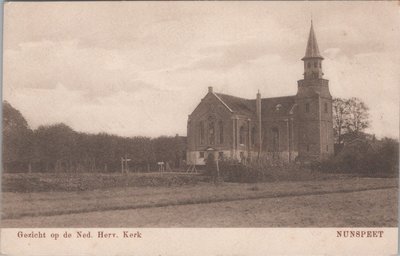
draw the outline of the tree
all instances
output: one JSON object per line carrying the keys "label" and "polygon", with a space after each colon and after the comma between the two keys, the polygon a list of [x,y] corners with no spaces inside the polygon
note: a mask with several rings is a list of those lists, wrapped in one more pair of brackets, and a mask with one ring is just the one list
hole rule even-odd
{"label": "tree", "polygon": [[19,171],[28,169],[38,171],[72,171],[76,172],[97,171],[111,172],[121,170],[121,157],[127,157],[131,159],[130,166],[133,170],[149,171],[157,162],[164,161],[171,164],[181,157],[183,148],[182,143],[178,136],[172,137],[163,136],[155,138],[143,137],[123,137],[104,133],[92,134],[77,132],[63,123],[47,125],[42,125],[33,131],[29,127],[27,122],[19,111],[14,108],[9,103],[3,102],[3,142],[4,148],[3,155],[5,171]]}
{"label": "tree", "polygon": [[6,100],[3,103],[3,159],[4,167],[6,171],[21,171],[21,169],[30,169],[30,162],[32,155],[32,130],[30,129],[26,120],[18,110],[13,107]]}
{"label": "tree", "polygon": [[333,101],[333,121],[334,135],[336,144],[342,144],[342,136],[344,132],[345,127],[344,125],[347,118],[348,112],[349,110],[347,100],[340,98],[334,98]]}
{"label": "tree", "polygon": [[333,99],[333,124],[335,140],[336,144],[341,145],[343,142],[343,135],[348,134],[357,134],[363,131],[370,126],[368,109],[369,109],[365,103],[359,99],[354,97],[349,99],[337,98]]}
{"label": "tree", "polygon": [[346,125],[346,129],[348,133],[358,133],[363,131],[367,128],[368,128],[370,123],[369,120],[369,112],[368,114],[369,109],[366,104],[359,99],[360,98],[353,98],[355,97],[348,99],[348,117],[345,124]]}
{"label": "tree", "polygon": [[399,153],[399,143],[397,139],[385,138],[379,140],[364,136],[353,142],[348,144],[334,157],[323,162],[320,167],[322,170],[329,171],[353,173],[364,176],[387,177],[398,177],[399,159],[398,157]]}
{"label": "tree", "polygon": [[71,166],[74,154],[76,147],[76,141],[77,135],[75,131],[71,128],[63,123],[56,124],[47,126],[40,126],[35,132],[35,146],[38,160],[45,163],[46,169],[48,172],[49,167],[53,167],[55,171],[66,170],[71,170]]}
{"label": "tree", "polygon": [[165,162],[173,162],[175,159],[175,153],[178,148],[177,142],[174,137],[165,136],[161,136],[154,139],[153,140],[153,148],[155,156],[155,160],[158,162],[162,161]]}

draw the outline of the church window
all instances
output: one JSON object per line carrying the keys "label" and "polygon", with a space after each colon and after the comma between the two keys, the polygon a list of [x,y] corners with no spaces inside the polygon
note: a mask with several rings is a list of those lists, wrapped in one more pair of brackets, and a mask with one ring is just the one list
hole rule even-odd
{"label": "church window", "polygon": [[324,112],[327,113],[328,113],[328,104],[326,103],[324,103]]}
{"label": "church window", "polygon": [[307,64],[308,69],[309,68],[311,68],[311,63],[309,61]]}
{"label": "church window", "polygon": [[204,144],[204,124],[202,120],[199,124],[200,136],[200,144]]}
{"label": "church window", "polygon": [[310,104],[308,103],[306,103],[305,107],[306,113],[309,113],[310,111]]}
{"label": "church window", "polygon": [[319,67],[317,66],[317,62],[314,62],[314,68],[315,68]]}
{"label": "church window", "polygon": [[269,130],[265,129],[264,129],[262,137],[262,149],[265,150],[269,149],[270,142],[269,139],[270,139]]}
{"label": "church window", "polygon": [[239,143],[241,144],[245,144],[245,129],[242,125],[239,132]]}
{"label": "church window", "polygon": [[323,67],[321,65],[321,61],[319,64],[319,68]]}
{"label": "church window", "polygon": [[251,141],[252,145],[255,145],[256,143],[256,129],[257,128],[253,127],[251,133]]}
{"label": "church window", "polygon": [[224,143],[224,131],[223,122],[221,121],[219,121],[219,143],[222,144]]}
{"label": "church window", "polygon": [[275,127],[275,128],[272,129],[272,148],[273,152],[278,152],[279,150],[279,129]]}
{"label": "church window", "polygon": [[199,152],[199,156],[200,158],[204,158],[204,152]]}
{"label": "church window", "polygon": [[214,121],[209,121],[208,133],[209,135],[209,142],[211,145],[215,144],[215,126]]}

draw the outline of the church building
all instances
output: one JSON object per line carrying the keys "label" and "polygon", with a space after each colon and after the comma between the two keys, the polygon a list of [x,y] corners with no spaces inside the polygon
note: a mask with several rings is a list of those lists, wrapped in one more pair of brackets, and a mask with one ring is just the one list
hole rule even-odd
{"label": "church building", "polygon": [[208,154],[213,154],[218,159],[227,158],[234,159],[245,162],[260,158],[267,161],[285,163],[290,162],[319,161],[325,159],[333,154],[334,147],[333,136],[332,109],[332,97],[329,91],[328,80],[323,78],[322,65],[323,58],[320,54],[312,23],[311,26],[305,56],[301,59],[304,63],[304,70],[303,79],[297,81],[297,95],[271,98],[262,98],[259,91],[254,99],[247,99],[215,92],[212,87],[208,87],[208,92],[190,115],[187,124],[187,163],[191,165],[204,165]]}

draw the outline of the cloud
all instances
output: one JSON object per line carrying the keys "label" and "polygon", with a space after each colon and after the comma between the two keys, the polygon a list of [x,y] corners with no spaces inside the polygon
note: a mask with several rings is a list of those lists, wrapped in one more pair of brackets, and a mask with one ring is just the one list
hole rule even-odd
{"label": "cloud", "polygon": [[217,72],[220,71],[225,71],[239,66],[248,64],[264,57],[265,56],[277,56],[275,45],[271,42],[261,40],[259,41],[253,39],[253,40],[233,44],[209,46],[198,49],[198,59],[188,65],[183,67],[179,67],[176,71],[210,70]]}
{"label": "cloud", "polygon": [[333,96],[340,97],[357,97],[363,100],[370,108],[371,118],[372,123],[369,131],[375,133],[380,137],[387,136],[398,137],[399,109],[399,87],[394,85],[400,84],[400,78],[397,71],[400,70],[400,65],[396,60],[398,53],[394,53],[388,52],[384,53],[378,52],[372,52],[348,56],[338,49],[331,49],[324,64],[325,71],[327,77],[330,81],[330,89]]}
{"label": "cloud", "polygon": [[6,50],[4,54],[4,65],[5,69],[4,74],[4,83],[6,87],[12,86],[14,88],[53,89],[61,82],[66,89],[82,91],[95,97],[106,96],[122,90],[134,93],[135,91],[157,89],[153,85],[138,78],[137,72],[124,53],[116,50],[108,50],[96,48],[80,48],[77,41],[63,41],[57,42],[41,41],[37,42],[21,43],[18,50]]}
{"label": "cloud", "polygon": [[261,44],[245,43],[227,46],[210,47],[203,49],[201,49],[203,53],[211,53],[213,56],[208,56],[201,59],[195,62],[186,69],[190,70],[196,69],[213,70],[224,70],[228,69],[233,68],[239,65],[244,64],[249,61],[259,58],[269,52],[268,46]]}
{"label": "cloud", "polygon": [[92,132],[104,131],[128,136],[137,135],[185,134],[187,117],[207,91],[207,86],[213,86],[218,91],[246,98],[254,98],[258,88],[264,97],[295,95],[297,88],[297,80],[302,78],[303,64],[300,60],[304,53],[309,29],[309,13],[319,14],[314,17],[314,26],[321,51],[325,58],[323,65],[333,95],[343,97],[358,96],[370,106],[373,123],[371,131],[383,135],[398,136],[398,118],[399,50],[397,44],[400,37],[396,4],[387,2],[351,3],[327,3],[243,2],[115,2],[95,2],[63,3],[48,4],[42,3],[7,3],[5,7],[4,26],[4,98],[20,110],[34,127],[44,123],[65,122],[77,130]]}

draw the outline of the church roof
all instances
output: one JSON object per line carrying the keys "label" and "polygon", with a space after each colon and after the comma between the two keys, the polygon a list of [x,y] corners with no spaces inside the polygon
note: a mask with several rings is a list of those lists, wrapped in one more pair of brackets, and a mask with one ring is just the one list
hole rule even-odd
{"label": "church roof", "polygon": [[229,95],[219,93],[215,93],[215,95],[219,97],[232,111],[238,114],[247,115],[254,115],[255,113],[255,105],[254,100],[251,100],[237,97]]}
{"label": "church roof", "polygon": [[293,102],[295,101],[295,97],[292,95],[290,96],[273,97],[267,98],[262,98],[262,103],[267,103],[272,104],[286,102]]}
{"label": "church roof", "polygon": [[320,53],[319,50],[313,27],[313,24],[311,20],[311,26],[308,41],[306,50],[305,55],[302,59],[302,60],[310,58],[319,58],[323,59],[323,58]]}
{"label": "church roof", "polygon": [[292,109],[295,103],[295,96],[286,96],[282,97],[262,98],[262,114],[263,116],[268,115],[268,116],[272,114],[275,115],[287,115]]}
{"label": "church roof", "polygon": [[[254,117],[256,113],[256,99],[246,99],[229,95],[219,93],[215,93],[216,96],[232,111],[237,114],[244,115],[251,117]],[[262,104],[262,109],[263,115],[268,115],[272,114],[279,115],[284,115],[288,114],[293,107],[295,103],[295,96],[283,96],[285,97],[261,98]],[[279,104],[281,109],[277,112],[275,111],[278,106]]]}

